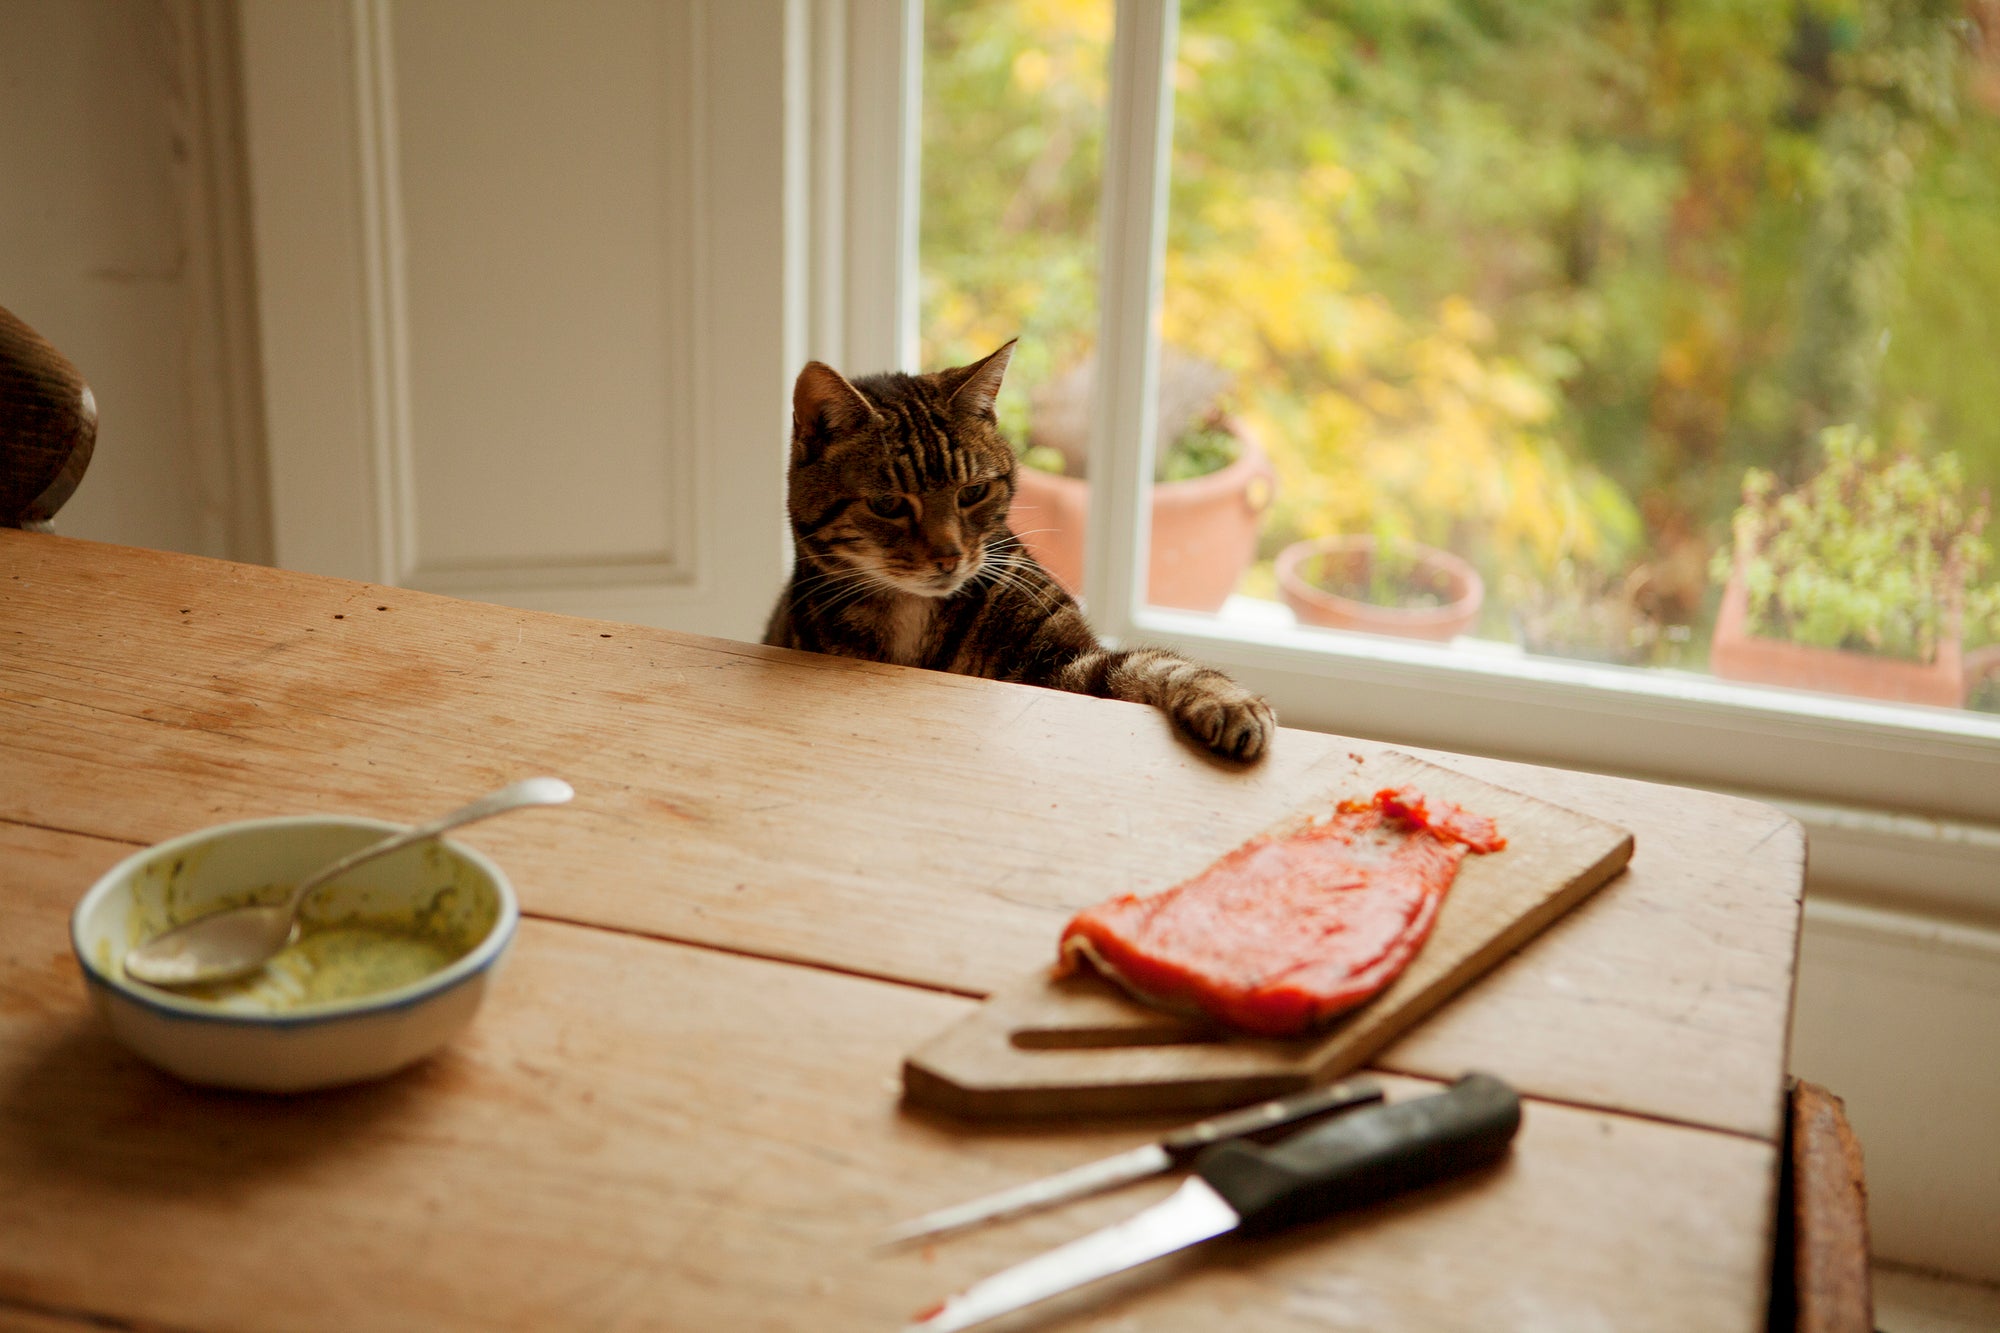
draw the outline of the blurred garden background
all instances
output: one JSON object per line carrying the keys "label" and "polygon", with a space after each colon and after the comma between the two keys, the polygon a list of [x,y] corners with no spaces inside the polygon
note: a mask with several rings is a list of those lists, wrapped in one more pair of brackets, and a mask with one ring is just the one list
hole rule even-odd
{"label": "blurred garden background", "polygon": [[[1277,481],[1240,594],[1276,597],[1275,557],[1295,543],[1336,535],[1442,548],[1472,563],[1486,587],[1471,634],[1558,656],[1704,670],[1729,570],[1755,563],[1748,602],[1757,633],[1835,648],[1936,654],[1885,626],[1915,612],[1963,622],[1965,652],[2000,639],[1988,492],[2000,478],[2000,0],[1182,0],[1164,306],[1163,477],[1199,473],[1231,420],[1268,453]],[[1078,472],[1078,416],[1097,328],[1098,216],[1113,17],[1111,0],[926,0],[921,223],[924,366],[965,363],[1019,336],[1002,423],[1038,466]],[[1819,480],[1791,509],[1816,519],[1819,568],[1775,567],[1781,498]],[[1769,599],[1790,589],[1823,601],[1787,620]],[[2000,709],[1973,671],[1963,702]]]}

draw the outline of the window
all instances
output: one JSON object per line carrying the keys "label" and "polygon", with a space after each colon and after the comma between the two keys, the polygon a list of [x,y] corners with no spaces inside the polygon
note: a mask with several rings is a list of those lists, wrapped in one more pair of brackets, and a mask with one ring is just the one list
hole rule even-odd
{"label": "window", "polygon": [[[1286,722],[1846,806],[2000,822],[2000,530],[1981,498],[2000,485],[2000,41],[1978,25],[1991,6],[1858,0],[1740,8],[1506,3],[1344,4],[1323,0],[1188,0],[1180,7],[1107,0],[927,0],[924,23],[920,326],[924,365],[963,362],[1021,335],[1002,418],[1032,467],[1089,479],[1088,564],[1033,533],[1107,634],[1174,642],[1270,692]],[[1202,537],[1168,501],[1215,490],[1235,528]],[[1894,656],[1888,685],[1836,673]],[[1794,640],[1818,676],[1782,676]],[[1356,622],[1386,602],[1390,624]]]}

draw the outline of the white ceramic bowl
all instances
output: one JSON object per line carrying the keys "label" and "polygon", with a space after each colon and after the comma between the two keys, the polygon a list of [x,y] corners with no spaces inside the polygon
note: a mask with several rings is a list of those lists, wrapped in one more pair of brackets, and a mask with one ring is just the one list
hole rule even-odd
{"label": "white ceramic bowl", "polygon": [[366,918],[429,910],[467,949],[454,960],[406,985],[364,996],[273,1012],[243,1011],[139,983],[124,974],[122,958],[130,947],[160,930],[202,915],[221,900],[272,899],[318,868],[404,827],[368,818],[301,816],[254,820],[203,829],[138,852],[107,872],[82,898],[72,915],[72,942],[95,1006],[117,1038],[139,1056],[190,1083],[288,1093],[384,1076],[436,1050],[471,1021],[496,966],[511,945],[518,921],[518,901],[505,875],[484,855],[447,839],[434,839],[361,866],[313,893],[306,912],[331,920],[352,914]]}

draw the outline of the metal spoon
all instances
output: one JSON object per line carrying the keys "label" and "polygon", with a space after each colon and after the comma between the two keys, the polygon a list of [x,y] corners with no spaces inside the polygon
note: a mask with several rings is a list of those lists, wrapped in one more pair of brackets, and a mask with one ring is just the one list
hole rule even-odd
{"label": "metal spoon", "polygon": [[435,821],[403,831],[366,846],[301,881],[283,904],[223,909],[166,931],[129,950],[124,961],[126,975],[157,986],[171,987],[225,980],[254,972],[297,935],[296,913],[309,892],[359,865],[463,825],[523,807],[563,804],[575,795],[569,784],[553,777],[535,777],[518,782],[483,797]]}

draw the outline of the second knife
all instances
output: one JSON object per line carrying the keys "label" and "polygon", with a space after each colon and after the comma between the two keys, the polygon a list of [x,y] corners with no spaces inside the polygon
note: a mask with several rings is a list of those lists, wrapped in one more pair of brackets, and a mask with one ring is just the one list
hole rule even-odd
{"label": "second knife", "polygon": [[1305,1124],[1383,1100],[1381,1088],[1365,1080],[1352,1080],[1310,1089],[1190,1124],[1154,1142],[1053,1175],[920,1216],[890,1229],[880,1243],[891,1245],[960,1230],[975,1224],[1044,1207],[1111,1188],[1184,1165],[1209,1146],[1236,1138],[1258,1141],[1296,1129]]}

